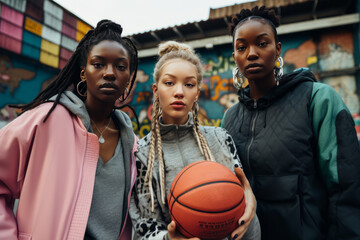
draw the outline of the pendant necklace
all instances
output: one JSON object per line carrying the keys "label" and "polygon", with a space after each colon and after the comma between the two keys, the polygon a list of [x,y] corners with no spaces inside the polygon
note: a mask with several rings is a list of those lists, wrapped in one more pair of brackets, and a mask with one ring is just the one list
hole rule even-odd
{"label": "pendant necklace", "polygon": [[99,130],[94,121],[90,118],[90,119],[99,133],[100,133],[99,139],[98,140],[100,144],[102,144],[106,141],[105,140],[102,135],[104,132],[108,127],[110,123],[111,119],[111,118],[110,116],[107,126],[101,131]]}

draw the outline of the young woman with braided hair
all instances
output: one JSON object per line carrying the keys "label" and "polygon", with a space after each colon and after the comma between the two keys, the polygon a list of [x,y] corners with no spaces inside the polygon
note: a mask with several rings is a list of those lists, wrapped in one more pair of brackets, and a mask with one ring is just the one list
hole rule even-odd
{"label": "young woman with braided hair", "polygon": [[[136,178],[136,169],[134,153],[137,148],[137,139],[133,132],[131,120],[124,112],[116,110],[115,103],[118,99],[125,100],[131,90],[135,80],[138,60],[136,47],[130,40],[121,36],[122,30],[121,26],[108,20],[102,20],[83,37],[66,66],[61,70],[56,79],[31,102],[21,107],[24,113],[0,130],[0,239],[131,239],[131,222],[128,215],[131,190]],[[19,199],[16,218],[12,210],[15,199]]]}
{"label": "young woman with braided hair", "polygon": [[[239,102],[226,111],[222,124],[232,136],[244,165],[244,170],[250,182],[257,200],[257,212],[260,222],[263,240],[321,240],[360,239],[360,148],[357,140],[352,117],[340,96],[328,85],[317,82],[312,72],[307,69],[299,69],[283,75],[282,70],[281,47],[276,30],[279,22],[274,12],[264,7],[243,10],[233,19],[232,31],[233,41],[233,57],[237,66],[234,70],[234,81],[239,90]],[[247,88],[242,87],[246,77],[250,83]]]}
{"label": "young woman with braided hair", "polygon": [[224,129],[213,127],[203,127],[199,125],[197,101],[200,93],[203,69],[199,58],[188,45],[172,41],[159,45],[159,53],[160,57],[154,69],[154,82],[153,87],[154,99],[151,132],[139,141],[139,148],[136,157],[138,176],[130,206],[130,214],[135,230],[135,239],[186,239],[176,229],[175,222],[171,222],[166,199],[175,176],[186,166],[191,163],[202,160],[216,161],[235,171],[245,187],[246,203],[246,209],[244,214],[239,220],[239,227],[230,235],[231,239],[260,239],[260,229],[258,221],[254,215],[256,204],[252,191],[246,178],[241,169],[241,164],[237,156],[235,147],[231,138]]}

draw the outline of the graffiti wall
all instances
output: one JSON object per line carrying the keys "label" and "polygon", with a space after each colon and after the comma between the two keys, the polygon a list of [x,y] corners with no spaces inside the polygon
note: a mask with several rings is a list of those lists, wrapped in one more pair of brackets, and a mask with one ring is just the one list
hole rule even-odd
{"label": "graffiti wall", "polygon": [[[320,81],[330,85],[339,93],[348,107],[354,118],[359,139],[360,139],[359,98],[357,91],[356,77],[350,70],[355,67],[353,50],[354,52],[353,34],[351,30],[339,30],[331,32],[325,32],[315,36],[308,34],[287,36],[281,37],[282,45],[282,54],[285,63],[284,68],[284,72],[290,72],[300,67],[305,67],[309,68],[313,71]],[[202,49],[198,51],[202,59],[205,71],[203,83],[199,102],[200,108],[200,120],[202,125],[219,126],[225,110],[238,101],[236,89],[232,85],[232,70],[235,65],[232,56],[232,45],[224,45],[222,46],[217,46],[212,49]],[[139,126],[134,120],[134,126],[138,127],[137,132],[141,138],[150,131],[150,125],[152,104],[152,91],[151,86],[153,83],[152,71],[154,67],[156,58],[149,58],[140,60],[140,68],[135,98],[130,102],[135,108],[139,118]],[[340,70],[344,71],[339,75],[336,71]],[[326,73],[327,77],[322,77]],[[348,69],[350,74],[346,73]]]}
{"label": "graffiti wall", "polygon": [[[300,67],[308,67],[314,72],[320,81],[330,85],[339,93],[348,107],[354,118],[359,140],[360,138],[359,99],[355,73],[350,71],[355,67],[353,52],[354,48],[353,35],[352,31],[347,29],[321,33],[315,36],[303,34],[294,36],[281,36],[282,46],[282,54],[285,63],[284,68],[285,73]],[[232,45],[215,46],[211,49],[196,49],[201,57],[205,70],[203,83],[199,102],[200,108],[200,120],[202,125],[219,126],[224,112],[231,106],[238,101],[236,89],[232,85],[232,70],[235,66],[232,56]],[[0,52],[0,120],[12,120],[18,113],[5,105],[9,104],[20,104],[30,102],[53,78],[57,74],[57,70],[9,53]],[[152,73],[156,61],[156,57],[140,59],[135,89],[127,101],[133,106],[138,117],[138,122],[130,108],[124,109],[132,117],[134,129],[139,136],[143,137],[150,131],[150,127],[153,95],[152,90],[153,78]]]}
{"label": "graffiti wall", "polygon": [[56,69],[47,67],[39,63],[15,54],[9,53],[4,51],[0,51],[0,121],[9,121],[16,117],[19,113],[13,108],[9,108],[7,104],[22,104],[27,103],[34,99],[41,90],[45,88],[58,72]]}

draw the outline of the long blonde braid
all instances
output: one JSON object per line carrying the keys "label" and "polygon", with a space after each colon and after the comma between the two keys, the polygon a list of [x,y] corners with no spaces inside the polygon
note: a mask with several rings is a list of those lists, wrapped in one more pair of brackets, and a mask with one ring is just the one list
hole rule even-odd
{"label": "long blonde braid", "polygon": [[192,108],[193,122],[194,120],[193,128],[193,132],[198,145],[201,152],[205,157],[205,159],[211,161],[215,161],[214,155],[209,147],[206,139],[203,135],[200,129],[200,126],[198,116],[198,106],[197,102],[195,102]]}
{"label": "long blonde braid", "polygon": [[[151,197],[152,211],[154,211],[154,194],[152,184],[153,172],[156,153],[156,148],[155,150],[156,144],[156,125],[158,125],[159,118],[161,114],[160,111],[159,100],[160,99],[156,98],[153,104],[152,122],[151,127],[151,137],[148,155],[147,164],[147,169],[144,181],[146,182],[144,183],[148,183],[148,186]],[[144,189],[145,191],[145,186]]]}

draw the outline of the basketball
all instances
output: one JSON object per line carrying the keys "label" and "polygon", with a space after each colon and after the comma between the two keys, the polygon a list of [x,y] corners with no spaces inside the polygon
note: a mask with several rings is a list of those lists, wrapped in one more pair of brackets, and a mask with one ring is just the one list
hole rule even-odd
{"label": "basketball", "polygon": [[178,173],[173,182],[168,197],[169,213],[176,224],[177,230],[188,238],[193,237],[197,237],[203,239],[223,239],[239,226],[238,221],[244,212],[245,206],[244,192],[240,182],[236,176],[231,170],[219,163],[207,161],[198,161],[187,166]]}

